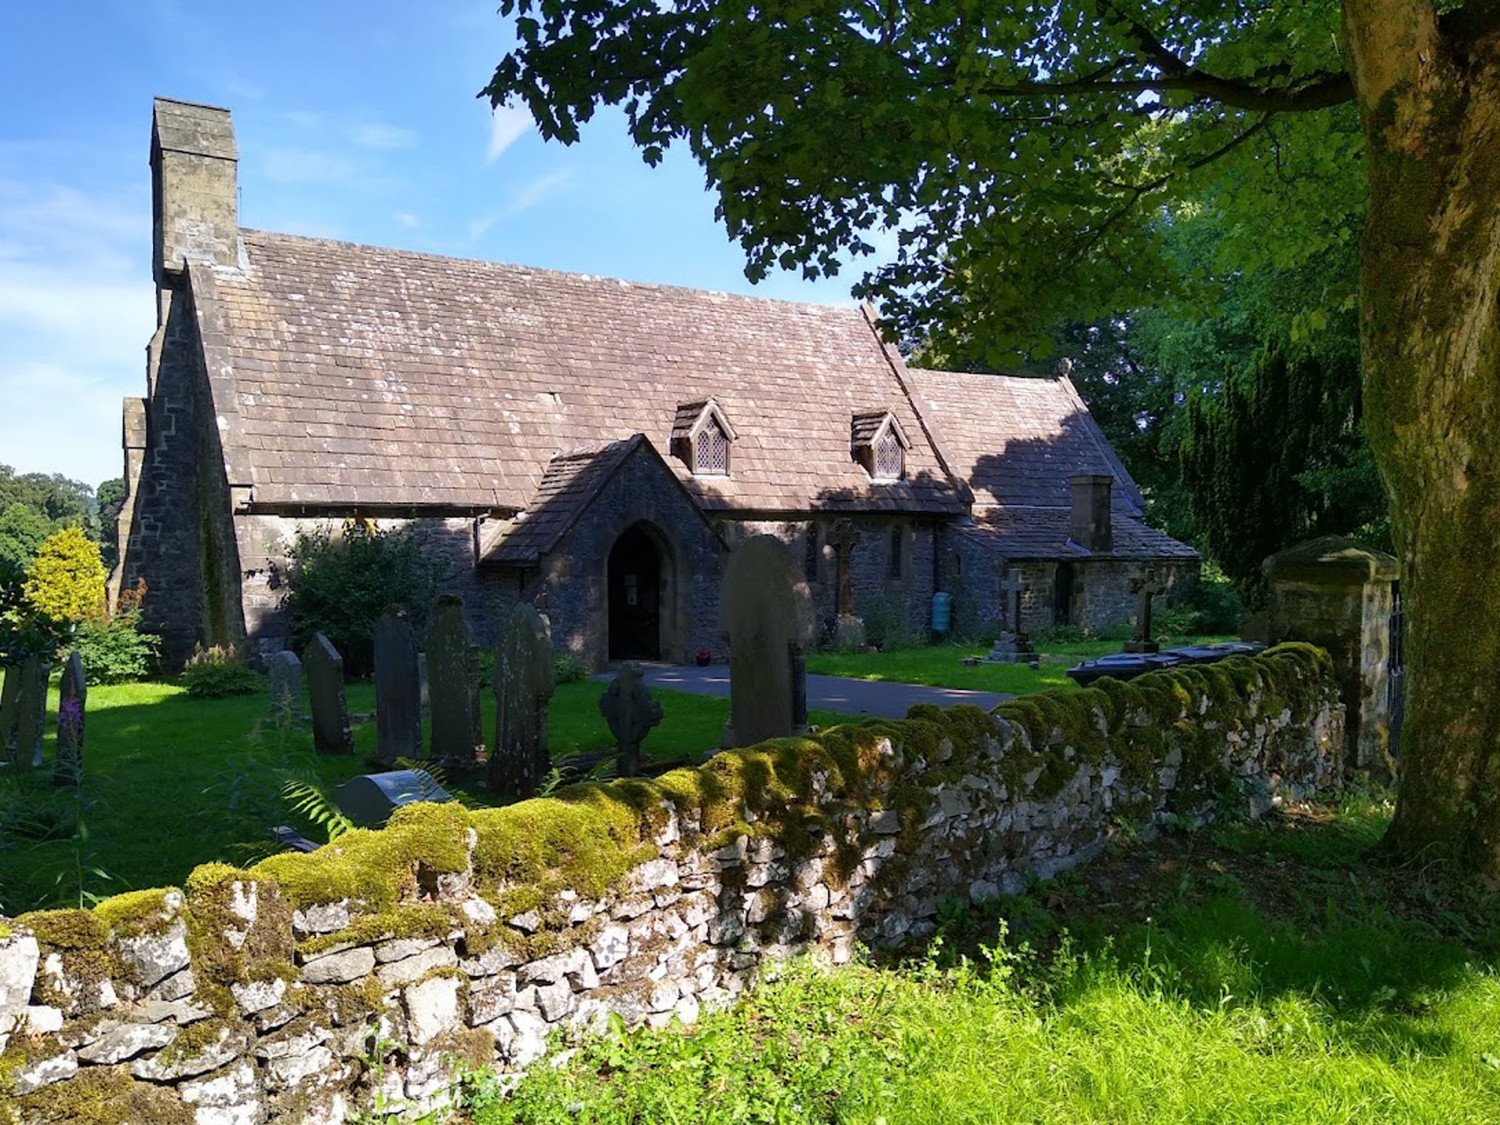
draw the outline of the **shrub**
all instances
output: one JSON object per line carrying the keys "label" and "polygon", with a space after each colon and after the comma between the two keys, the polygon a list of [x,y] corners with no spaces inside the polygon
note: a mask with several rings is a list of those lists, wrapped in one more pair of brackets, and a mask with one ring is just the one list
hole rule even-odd
{"label": "shrub", "polygon": [[66,625],[38,612],[26,597],[24,591],[25,575],[21,569],[4,559],[0,559],[0,665],[20,662],[34,654],[50,654],[55,652],[67,631]]}
{"label": "shrub", "polygon": [[58,621],[78,623],[101,620],[105,614],[107,577],[97,544],[88,539],[81,528],[71,527],[57,531],[45,540],[35,560],[28,569],[23,589],[27,600],[39,613]]}
{"label": "shrub", "polygon": [[360,522],[346,522],[337,537],[324,527],[310,534],[300,532],[288,553],[291,563],[283,605],[289,615],[294,649],[300,650],[320,631],[344,655],[346,670],[350,676],[368,675],[373,668],[373,633],[375,622],[388,605],[402,605],[419,635],[447,569],[446,562],[427,556],[417,536],[409,529],[385,531]]}
{"label": "shrub", "polygon": [[863,621],[867,643],[883,650],[888,650],[912,646],[919,638],[909,622],[906,601],[900,594],[882,593],[861,600],[856,607],[858,614]]}
{"label": "shrub", "polygon": [[160,637],[140,630],[141,611],[136,603],[124,603],[109,618],[84,622],[76,631],[72,639],[72,648],[80,653],[89,683],[116,683],[142,678],[153,669],[158,652]]}
{"label": "shrub", "polygon": [[579,657],[571,653],[563,653],[556,656],[554,662],[554,676],[556,684],[564,684],[580,682],[586,679],[589,673],[588,665]]}
{"label": "shrub", "polygon": [[179,679],[189,695],[202,698],[220,698],[238,695],[252,694],[262,689],[264,679],[239,656],[233,646],[213,646],[205,650],[201,646],[196,646]]}

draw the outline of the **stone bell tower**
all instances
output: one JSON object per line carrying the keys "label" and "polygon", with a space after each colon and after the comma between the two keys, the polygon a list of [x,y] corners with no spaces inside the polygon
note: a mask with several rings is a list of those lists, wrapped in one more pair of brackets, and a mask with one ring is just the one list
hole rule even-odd
{"label": "stone bell tower", "polygon": [[159,98],[154,101],[150,153],[152,185],[153,271],[157,294],[157,327],[147,347],[147,396],[124,400],[123,442],[127,493],[119,524],[120,562],[108,588],[113,606],[124,592],[144,581],[143,626],[163,636],[162,661],[168,669],[180,666],[195,642],[206,635],[200,552],[200,495],[195,398],[201,356],[191,304],[188,263],[233,267],[238,265],[237,152],[230,112],[225,109]]}

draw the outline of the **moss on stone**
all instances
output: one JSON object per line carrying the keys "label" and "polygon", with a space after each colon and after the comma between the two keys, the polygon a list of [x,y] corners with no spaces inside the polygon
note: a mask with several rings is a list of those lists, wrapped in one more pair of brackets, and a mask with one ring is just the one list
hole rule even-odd
{"label": "moss on stone", "polygon": [[193,1113],[172,1090],[134,1080],[123,1067],[89,1067],[65,1082],[49,1086],[16,1102],[22,1119],[35,1125],[123,1125],[127,1123],[150,1122],[154,1125],[192,1125]]}
{"label": "moss on stone", "polygon": [[[276,979],[293,981],[299,976],[292,962],[293,950],[290,910],[276,883],[225,864],[206,864],[194,870],[187,881],[187,940],[194,970],[198,998],[225,1019],[236,1012],[231,985]],[[254,920],[247,919],[234,909],[235,904],[247,902],[252,894],[255,902]]]}
{"label": "moss on stone", "polygon": [[167,901],[169,895],[181,893],[175,888],[159,888],[127,892],[104,900],[95,907],[94,914],[106,928],[110,938],[116,939],[160,934],[172,923],[174,914]]}
{"label": "moss on stone", "polygon": [[64,952],[101,951],[107,947],[109,935],[108,929],[95,912],[76,909],[61,909],[32,912],[15,919],[17,924],[31,931],[39,943]]}

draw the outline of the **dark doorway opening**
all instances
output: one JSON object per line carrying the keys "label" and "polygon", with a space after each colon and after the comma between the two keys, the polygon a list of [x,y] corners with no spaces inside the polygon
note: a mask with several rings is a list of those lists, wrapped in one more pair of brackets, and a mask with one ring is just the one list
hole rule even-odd
{"label": "dark doorway opening", "polygon": [[1065,562],[1057,564],[1054,577],[1054,590],[1053,621],[1055,625],[1065,626],[1072,624],[1072,610],[1075,591],[1075,573],[1073,564]]}
{"label": "dark doorway opening", "polygon": [[608,655],[610,660],[655,660],[661,657],[661,587],[662,567],[660,551],[651,535],[639,524],[625,531],[616,542],[608,557],[609,638]]}

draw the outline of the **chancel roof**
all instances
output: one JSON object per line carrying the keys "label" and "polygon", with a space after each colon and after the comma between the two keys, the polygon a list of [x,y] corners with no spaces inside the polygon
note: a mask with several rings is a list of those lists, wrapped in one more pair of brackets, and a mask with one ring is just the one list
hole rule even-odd
{"label": "chancel roof", "polygon": [[1115,510],[1139,516],[1144,506],[1138,487],[1120,462],[1067,376],[1045,378],[919,370],[910,373],[932,411],[953,472],[967,481],[973,491],[976,511],[995,505],[1068,508],[1071,504],[1069,476],[1086,472],[1114,476],[1112,495]]}
{"label": "chancel roof", "polygon": [[[947,474],[894,361],[862,310],[796,304],[243,230],[240,270],[193,264],[190,269],[232,485],[249,486],[251,505],[320,508],[429,506],[521,510],[536,505],[543,486],[560,487],[558,457],[642,434],[667,455],[680,405],[714,400],[736,430],[732,476],[696,479],[673,457],[667,464],[705,509],[967,511],[965,489]],[[906,481],[874,485],[850,451],[850,418],[873,403],[887,404],[910,441]]]}
{"label": "chancel roof", "polygon": [[941,438],[951,471],[965,479],[972,489],[974,519],[959,530],[1010,559],[1083,559],[1094,554],[1070,538],[1072,498],[1069,477],[1082,473],[1113,476],[1111,494],[1112,556],[1126,558],[1194,559],[1198,553],[1143,522],[1144,499],[1067,376],[1035,377],[914,370],[908,373],[931,410],[928,416]]}

